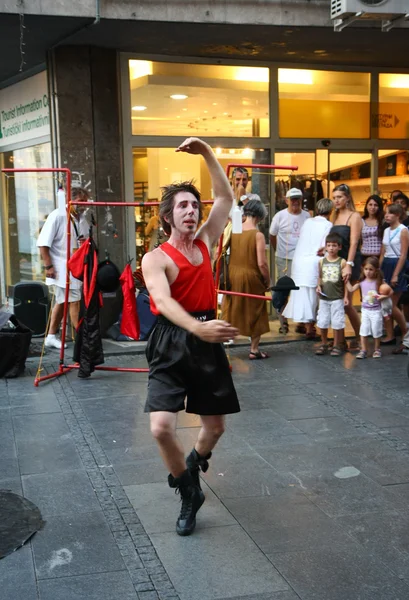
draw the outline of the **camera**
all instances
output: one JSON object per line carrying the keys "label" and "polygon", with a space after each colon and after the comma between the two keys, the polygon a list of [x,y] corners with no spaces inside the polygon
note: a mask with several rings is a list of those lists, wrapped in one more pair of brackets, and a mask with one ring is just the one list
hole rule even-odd
{"label": "camera", "polygon": [[327,140],[322,140],[321,143],[323,147],[328,148],[331,144],[331,140],[325,139]]}

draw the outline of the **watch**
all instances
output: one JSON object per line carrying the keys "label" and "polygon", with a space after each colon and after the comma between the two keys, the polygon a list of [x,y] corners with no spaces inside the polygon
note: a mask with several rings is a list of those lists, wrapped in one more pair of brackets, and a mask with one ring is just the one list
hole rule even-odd
{"label": "watch", "polygon": [[346,264],[352,267],[354,267],[354,262],[352,261],[346,261]]}

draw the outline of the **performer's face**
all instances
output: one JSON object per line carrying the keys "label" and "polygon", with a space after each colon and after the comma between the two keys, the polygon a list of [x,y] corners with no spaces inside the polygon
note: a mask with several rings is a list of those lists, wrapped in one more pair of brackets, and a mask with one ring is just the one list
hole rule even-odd
{"label": "performer's face", "polygon": [[173,219],[174,223],[173,224],[174,228],[181,233],[195,233],[198,225],[199,213],[199,202],[192,193],[183,191],[176,194],[174,200]]}

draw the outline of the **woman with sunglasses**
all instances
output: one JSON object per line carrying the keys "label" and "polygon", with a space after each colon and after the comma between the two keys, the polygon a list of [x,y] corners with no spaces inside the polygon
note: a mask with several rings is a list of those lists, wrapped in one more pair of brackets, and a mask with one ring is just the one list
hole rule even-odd
{"label": "woman with sunglasses", "polygon": [[[331,233],[336,233],[342,238],[342,249],[338,255],[346,260],[346,264],[342,272],[345,283],[348,281],[352,284],[358,281],[360,276],[361,256],[359,247],[363,224],[360,214],[356,211],[350,188],[346,184],[342,184],[335,187],[333,191],[333,200],[335,211],[335,216]],[[345,309],[355,333],[356,339],[351,341],[350,346],[351,349],[356,349],[358,344],[360,325],[360,319],[358,314],[352,303],[352,295],[350,292],[349,297],[349,302]]]}

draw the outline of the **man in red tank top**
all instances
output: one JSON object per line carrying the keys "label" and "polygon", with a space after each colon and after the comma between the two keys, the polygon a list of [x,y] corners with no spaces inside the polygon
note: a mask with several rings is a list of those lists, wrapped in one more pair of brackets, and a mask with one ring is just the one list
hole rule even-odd
{"label": "man in red tank top", "polygon": [[[144,278],[151,297],[152,311],[158,315],[158,322],[148,341],[146,353],[150,368],[146,409],[150,414],[151,431],[158,444],[163,459],[170,472],[168,480],[170,486],[180,491],[182,503],[175,530],[180,535],[190,535],[195,528],[197,512],[205,500],[200,484],[199,471],[205,472],[213,449],[224,430],[225,415],[240,410],[227,359],[222,343],[237,336],[238,331],[226,322],[215,319],[215,292],[209,251],[223,233],[233,201],[233,193],[226,176],[209,145],[197,138],[187,138],[176,151],[203,156],[210,174],[215,201],[205,224],[197,231],[202,215],[202,206],[199,192],[192,182],[174,184],[164,187],[159,213],[162,226],[169,239],[166,243],[144,256],[142,264]],[[195,446],[185,461],[183,448],[176,435],[177,415],[179,410],[200,415],[202,425]]]}

